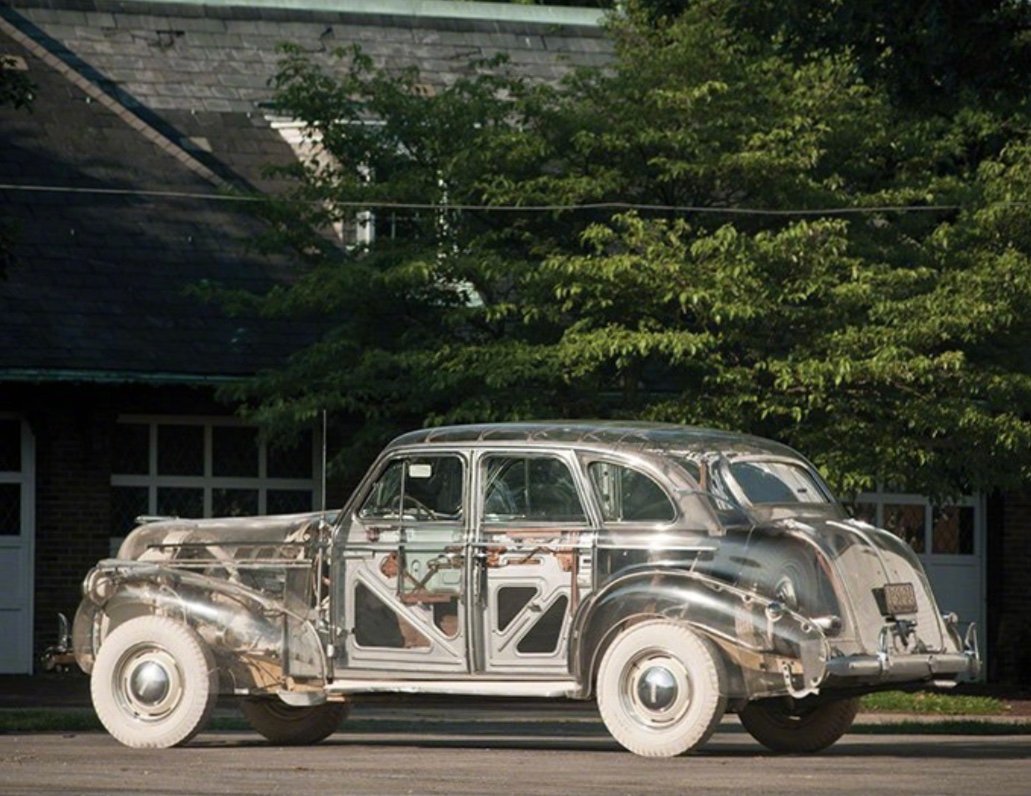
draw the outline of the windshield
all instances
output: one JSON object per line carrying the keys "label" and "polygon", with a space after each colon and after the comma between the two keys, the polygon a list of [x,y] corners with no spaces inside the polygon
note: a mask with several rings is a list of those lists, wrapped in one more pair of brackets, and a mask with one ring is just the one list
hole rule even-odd
{"label": "windshield", "polygon": [[812,503],[825,504],[832,502],[830,497],[810,469],[799,463],[781,460],[744,460],[730,463],[728,468],[735,487],[735,492],[749,504],[755,506],[770,504]]}

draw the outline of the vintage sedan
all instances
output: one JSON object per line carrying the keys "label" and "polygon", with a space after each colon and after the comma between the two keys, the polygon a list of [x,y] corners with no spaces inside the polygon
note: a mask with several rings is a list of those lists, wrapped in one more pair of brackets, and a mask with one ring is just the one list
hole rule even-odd
{"label": "vintage sedan", "polygon": [[978,673],[979,661],[972,625],[962,637],[956,616],[940,613],[919,560],[898,537],[850,518],[809,462],[782,444],[741,434],[661,424],[556,422],[443,427],[407,433],[387,446],[343,509],[334,513],[207,520],[163,519],[143,524],[125,540],[116,559],[102,561],[88,574],[72,634],[76,661],[91,677],[92,700],[111,735],[130,747],[165,747],[184,743],[203,727],[219,694],[235,694],[250,725],[275,744],[318,742],[336,730],[356,695],[378,692],[595,699],[607,728],[624,748],[644,756],[674,756],[704,744],[727,711],[736,712],[748,732],[773,751],[812,752],[829,746],[849,729],[861,694],[886,687],[946,686]]}

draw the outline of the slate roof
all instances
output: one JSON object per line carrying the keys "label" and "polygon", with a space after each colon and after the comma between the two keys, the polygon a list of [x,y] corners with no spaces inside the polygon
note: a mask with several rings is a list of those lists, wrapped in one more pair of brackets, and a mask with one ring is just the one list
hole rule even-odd
{"label": "slate roof", "polygon": [[[237,204],[196,198],[230,184],[267,189],[275,187],[261,174],[265,165],[293,160],[293,150],[273,127],[266,107],[280,43],[288,40],[318,54],[356,42],[381,65],[417,65],[429,85],[448,83],[468,69],[469,57],[508,53],[513,70],[537,80],[554,81],[575,65],[604,65],[612,51],[593,11],[400,0],[255,0],[246,8],[224,0],[161,2],[122,0],[4,0],[0,8],[0,53],[21,56],[38,91],[31,112],[0,107],[0,218],[17,225],[16,262],[0,280],[0,379],[80,378],[110,380],[236,377],[277,363],[312,333],[293,324],[226,318],[187,293],[190,285],[204,279],[258,287],[290,277],[291,264],[259,256],[247,246],[261,228],[257,220]],[[84,193],[23,190],[30,185],[90,190]],[[180,199],[154,192],[188,193]]]}

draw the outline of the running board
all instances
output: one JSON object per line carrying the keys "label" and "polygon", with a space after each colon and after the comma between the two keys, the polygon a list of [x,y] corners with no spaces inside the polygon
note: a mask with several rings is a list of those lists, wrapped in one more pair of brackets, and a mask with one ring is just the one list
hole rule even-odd
{"label": "running board", "polygon": [[416,694],[435,694],[520,697],[535,698],[576,697],[580,690],[579,683],[574,679],[528,681],[476,679],[450,680],[411,680],[393,679],[389,680],[342,678],[327,684],[324,690],[327,695],[381,692]]}

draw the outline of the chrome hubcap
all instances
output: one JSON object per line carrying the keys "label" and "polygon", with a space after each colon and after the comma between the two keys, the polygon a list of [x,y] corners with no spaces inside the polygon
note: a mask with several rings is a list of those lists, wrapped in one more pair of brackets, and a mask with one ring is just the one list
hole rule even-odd
{"label": "chrome hubcap", "polygon": [[168,694],[170,686],[170,678],[167,671],[154,660],[147,660],[134,669],[129,678],[129,688],[134,699],[140,703],[152,705],[160,703]]}
{"label": "chrome hubcap", "polygon": [[664,666],[654,665],[646,669],[639,678],[637,685],[637,696],[641,703],[650,710],[659,711],[667,709],[675,702],[678,691],[676,680],[672,672]]}
{"label": "chrome hubcap", "polygon": [[681,720],[691,706],[691,688],[689,675],[681,661],[662,650],[644,650],[624,668],[622,693],[625,712],[642,726],[649,729],[659,730],[670,726]]}
{"label": "chrome hubcap", "polygon": [[147,644],[135,647],[126,651],[114,673],[114,692],[122,710],[137,720],[148,722],[157,722],[167,717],[180,705],[185,685],[175,658],[162,648]]}

